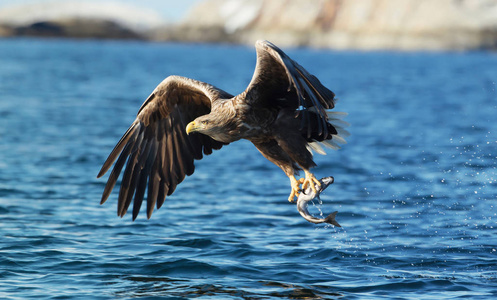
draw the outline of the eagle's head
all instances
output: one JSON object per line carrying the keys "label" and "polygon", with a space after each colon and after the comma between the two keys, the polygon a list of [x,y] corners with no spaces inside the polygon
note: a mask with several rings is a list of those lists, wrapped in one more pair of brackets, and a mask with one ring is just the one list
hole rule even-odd
{"label": "eagle's head", "polygon": [[208,115],[204,115],[202,116],[197,118],[191,122],[186,126],[186,133],[189,134],[193,132],[197,132],[205,134],[207,134],[214,129],[212,118]]}
{"label": "eagle's head", "polygon": [[209,136],[216,140],[223,142],[232,142],[233,137],[230,135],[230,131],[228,123],[225,117],[221,115],[213,113],[208,114],[200,116],[191,122],[186,126],[186,133],[189,134],[195,132],[201,133]]}

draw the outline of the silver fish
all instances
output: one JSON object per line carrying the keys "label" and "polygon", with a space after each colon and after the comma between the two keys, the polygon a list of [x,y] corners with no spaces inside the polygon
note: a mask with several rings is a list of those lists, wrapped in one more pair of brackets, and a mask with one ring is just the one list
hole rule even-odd
{"label": "silver fish", "polygon": [[302,191],[299,196],[297,200],[297,208],[302,217],[308,221],[312,223],[328,223],[338,227],[341,227],[339,223],[335,219],[337,211],[333,212],[323,219],[314,217],[309,213],[307,208],[308,202],[312,200],[318,198],[319,200],[320,193],[324,191],[328,186],[334,182],[334,178],[331,176],[325,177],[319,180],[321,185],[315,193],[310,187],[309,187]]}

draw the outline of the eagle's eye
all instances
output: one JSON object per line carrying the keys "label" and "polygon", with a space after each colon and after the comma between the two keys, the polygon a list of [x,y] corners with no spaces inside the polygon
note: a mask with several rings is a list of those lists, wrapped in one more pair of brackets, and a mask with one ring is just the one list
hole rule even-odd
{"label": "eagle's eye", "polygon": [[206,120],[202,120],[201,123],[203,125],[207,125],[209,122]]}

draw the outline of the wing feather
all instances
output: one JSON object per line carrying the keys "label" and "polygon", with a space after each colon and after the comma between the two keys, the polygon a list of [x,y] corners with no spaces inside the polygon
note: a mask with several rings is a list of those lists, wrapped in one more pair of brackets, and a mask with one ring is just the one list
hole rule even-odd
{"label": "wing feather", "polygon": [[166,157],[166,140],[167,139],[163,138],[161,144],[162,149],[160,153],[159,160],[158,164],[159,162],[160,169],[159,167],[158,174],[160,179],[159,184],[159,188],[157,202],[157,209],[158,209],[162,206],[165,201],[166,196],[168,192],[168,185],[166,177],[166,171],[167,171],[165,167]]}
{"label": "wing feather", "polygon": [[110,175],[104,190],[100,204],[103,204],[108,198],[117,181],[123,167],[129,154],[133,147],[134,139],[135,139],[139,131],[135,130],[130,138],[133,142],[127,143],[125,147],[122,151]]}
{"label": "wing feather", "polygon": [[122,217],[126,212],[133,195],[135,187],[135,180],[132,179],[137,177],[137,158],[141,144],[143,140],[143,133],[140,133],[138,140],[140,141],[139,144],[134,144],[140,146],[136,147],[133,147],[137,149],[131,153],[126,166],[120,188],[118,202],[118,209],[117,214]]}
{"label": "wing feather", "polygon": [[142,204],[144,198],[145,192],[147,185],[147,181],[150,176],[150,172],[152,168],[152,164],[156,157],[156,153],[157,145],[155,139],[150,139],[146,153],[146,162],[141,171],[140,170],[140,175],[137,186],[133,203],[133,220],[135,220],[138,214]]}
{"label": "wing feather", "polygon": [[158,166],[159,166],[158,162],[160,153],[159,154],[160,148],[160,142],[156,140],[155,145],[156,156],[156,160],[152,163],[151,171],[148,183],[147,206],[146,211],[147,209],[147,218],[150,219],[152,215],[159,193],[160,177],[158,173]]}
{"label": "wing feather", "polygon": [[104,163],[97,177],[100,177],[108,171],[112,164],[116,159],[116,158],[130,139],[136,131],[136,123],[133,123],[133,124],[125,133],[120,140],[116,145],[109,156]]}
{"label": "wing feather", "polygon": [[[335,102],[335,94],[320,83],[318,79],[293,60],[277,47],[268,41],[257,41],[255,46],[257,51],[257,62],[255,71],[252,79],[248,87],[245,92],[247,101],[253,103],[257,102],[264,105],[293,109],[297,117],[301,118],[301,129],[302,133],[307,139],[316,138],[316,134],[323,139],[330,138],[327,122],[328,118],[326,110],[334,108]],[[311,128],[315,127],[312,123],[316,116],[317,112],[317,128],[315,133]],[[311,118],[310,114],[311,108],[314,113]]]}
{"label": "wing feather", "polygon": [[186,135],[185,126],[197,117],[210,112],[212,102],[222,99],[232,98],[233,96],[211,85],[195,80],[177,76],[170,76],[160,83],[139,109],[136,119],[114,148],[98,173],[98,177],[103,176],[116,161],[103,193],[101,203],[107,200],[117,182],[120,173],[124,170],[119,191],[117,212],[119,216],[123,217],[133,201],[133,220],[137,217],[146,194],[147,200],[147,218],[151,217],[154,207],[160,208],[164,203],[166,196],[171,195],[185,177],[194,173],[194,160],[202,159],[203,155],[211,154],[213,149],[219,149],[227,143],[218,142],[207,136],[199,134]]}

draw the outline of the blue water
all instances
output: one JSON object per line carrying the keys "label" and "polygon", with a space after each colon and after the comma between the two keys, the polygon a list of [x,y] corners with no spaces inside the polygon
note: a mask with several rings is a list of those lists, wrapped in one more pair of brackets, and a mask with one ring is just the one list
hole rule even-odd
{"label": "blue water", "polygon": [[107,177],[95,178],[103,162],[133,119],[142,102],[162,79],[173,73],[212,83],[234,94],[243,90],[250,81],[255,63],[255,53],[252,47],[142,43],[138,42],[2,39],[0,48],[0,299],[69,299],[73,298],[112,299],[120,298],[205,299],[491,299],[497,296],[497,55],[493,53],[449,53],[339,52],[303,49],[286,51],[336,93],[340,100],[336,110],[348,112],[351,136],[342,150],[317,157],[317,177],[333,175],[336,181],[322,196],[323,203],[309,207],[316,216],[338,210],[337,220],[343,228],[310,224],[300,217],[294,205],[287,201],[291,185],[281,170],[266,160],[249,142],[239,141],[197,162],[195,174],[185,180],[149,221],[143,211],[134,223],[128,214],[123,219],[116,217],[116,191],[104,206],[98,205]]}

